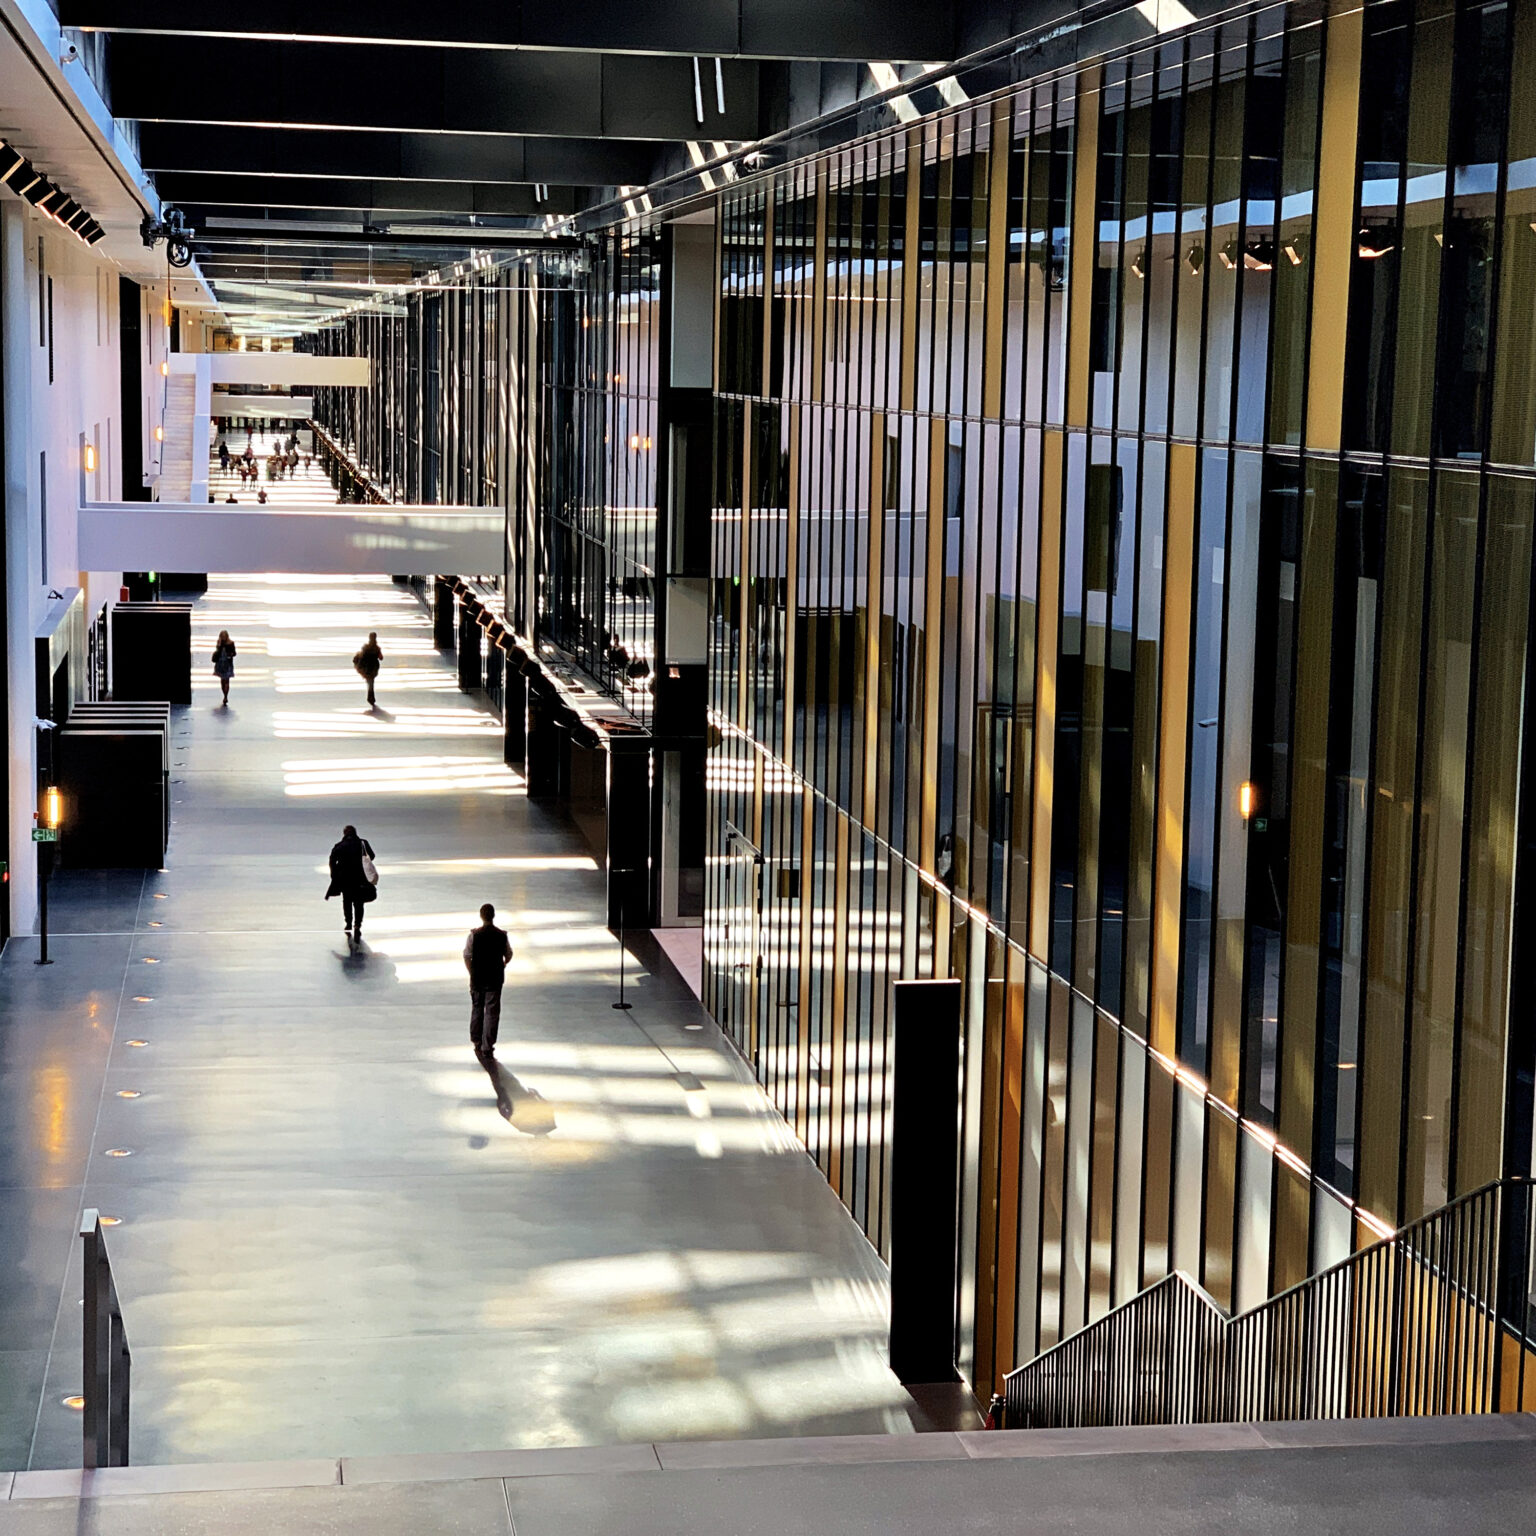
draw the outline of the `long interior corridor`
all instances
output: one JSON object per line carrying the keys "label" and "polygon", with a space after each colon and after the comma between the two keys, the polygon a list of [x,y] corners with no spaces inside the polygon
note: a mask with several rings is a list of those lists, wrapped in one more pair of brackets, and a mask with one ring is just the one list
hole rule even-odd
{"label": "long interior corridor", "polygon": [[[410,591],[379,578],[215,577],[194,611],[194,705],[175,720],[170,864],[160,873],[62,871],[52,888],[53,967],[36,967],[37,939],[13,939],[0,962],[0,1003],[13,1017],[0,1058],[0,1229],[0,1468],[79,1465],[79,1281],[76,1224],[82,1206],[118,1220],[108,1234],[133,1349],[135,1462],[224,1461],[910,1428],[902,1392],[884,1366],[885,1270],[733,1052],[672,971],[629,962],[634,1012],[614,1011],[620,950],[602,923],[603,876],[574,827],[532,802],[501,760],[501,726],[433,650],[429,620]],[[488,899],[513,938],[498,1065],[481,1067],[468,1047],[463,935]],[[324,902],[326,852],[350,821],[374,844],[382,878],[358,947],[344,940],[339,902]],[[369,629],[378,630],[386,661],[372,712],[349,660]],[[222,627],[240,648],[229,706],[223,709],[207,657]]]}

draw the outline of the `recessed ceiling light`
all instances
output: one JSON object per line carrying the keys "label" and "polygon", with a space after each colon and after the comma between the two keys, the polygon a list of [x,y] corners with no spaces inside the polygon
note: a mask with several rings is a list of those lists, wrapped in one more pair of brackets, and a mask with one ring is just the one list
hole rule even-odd
{"label": "recessed ceiling light", "polygon": [[154,999],[148,995],[135,995],[133,999],[135,1002],[146,1003]]}
{"label": "recessed ceiling light", "polygon": [[138,1048],[147,1046],[147,1040],[135,1038],[136,1039],[130,1039],[126,1042],[127,1046]]}
{"label": "recessed ceiling light", "polygon": [[60,1401],[66,1408],[77,1411],[83,1410],[85,1403],[84,1395],[73,1394],[65,1397]]}
{"label": "recessed ceiling light", "polygon": [[115,1226],[121,1224],[122,1218],[115,1216],[100,1216],[99,1219],[101,1225],[109,1227]]}
{"label": "recessed ceiling light", "polygon": [[124,1089],[118,1090],[116,1096],[123,1099],[136,1099],[142,1096],[141,1090]]}
{"label": "recessed ceiling light", "polygon": [[121,1148],[113,1148],[107,1150],[104,1155],[111,1158],[125,1158],[132,1155],[131,1149]]}
{"label": "recessed ceiling light", "polygon": [[148,964],[155,964],[159,963],[158,957],[147,957],[143,957],[143,963]]}

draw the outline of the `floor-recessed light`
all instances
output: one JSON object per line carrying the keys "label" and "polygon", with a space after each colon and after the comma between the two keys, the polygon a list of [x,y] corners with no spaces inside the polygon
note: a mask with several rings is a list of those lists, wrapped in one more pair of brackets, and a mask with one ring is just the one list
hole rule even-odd
{"label": "floor-recessed light", "polygon": [[167,899],[167,893],[160,892],[162,893],[153,893],[153,899],[157,899],[162,900]]}
{"label": "floor-recessed light", "polygon": [[138,1090],[126,1089],[118,1090],[116,1096],[125,1099],[135,1099],[142,1096],[142,1092]]}
{"label": "floor-recessed light", "polygon": [[135,995],[133,999],[135,1002],[142,1003],[147,1003],[154,999],[148,995]]}
{"label": "floor-recessed light", "polygon": [[147,957],[143,957],[143,963],[148,964],[155,964],[159,963],[158,957]]}
{"label": "floor-recessed light", "polygon": [[161,928],[163,925],[161,921],[155,920],[151,920],[148,925],[153,928]]}
{"label": "floor-recessed light", "polygon": [[104,1155],[111,1158],[125,1158],[132,1155],[131,1149],[121,1148],[113,1148],[107,1150]]}
{"label": "floor-recessed light", "polygon": [[66,1408],[77,1411],[83,1410],[85,1403],[84,1395],[74,1394],[63,1398],[62,1403]]}
{"label": "floor-recessed light", "polygon": [[99,1221],[102,1226],[111,1227],[121,1224],[122,1218],[115,1216],[99,1216]]}
{"label": "floor-recessed light", "polygon": [[147,1040],[135,1038],[126,1041],[127,1046],[132,1047],[143,1047],[148,1044]]}

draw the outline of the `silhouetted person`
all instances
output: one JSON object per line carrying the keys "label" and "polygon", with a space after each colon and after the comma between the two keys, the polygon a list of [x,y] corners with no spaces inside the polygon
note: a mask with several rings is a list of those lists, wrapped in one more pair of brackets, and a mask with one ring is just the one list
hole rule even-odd
{"label": "silhouetted person", "polygon": [[227,706],[230,682],[234,672],[234,663],[237,652],[235,645],[227,630],[221,630],[212,655],[213,673],[219,678],[222,692],[222,703]]}
{"label": "silhouetted person", "polygon": [[333,846],[329,856],[331,879],[325,899],[340,895],[343,901],[344,931],[359,939],[364,906],[377,896],[376,886],[365,873],[364,858],[371,864],[375,853],[366,839],[360,838],[354,826],[346,825],[339,842]]}
{"label": "silhouetted person", "polygon": [[354,668],[365,681],[367,686],[367,703],[371,706],[376,703],[375,684],[381,668],[382,660],[382,650],[378,643],[376,632],[370,632],[366,643],[353,657]]}
{"label": "silhouetted person", "polygon": [[463,956],[470,980],[471,1003],[470,1038],[477,1055],[493,1055],[497,1039],[505,969],[513,954],[508,935],[494,924],[495,908],[488,902],[480,908],[481,926],[470,931],[464,947]]}

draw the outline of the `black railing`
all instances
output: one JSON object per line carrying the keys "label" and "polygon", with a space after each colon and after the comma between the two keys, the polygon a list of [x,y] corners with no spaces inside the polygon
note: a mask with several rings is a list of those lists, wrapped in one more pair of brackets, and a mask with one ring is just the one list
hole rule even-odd
{"label": "black railing", "polygon": [[129,1414],[131,1375],[131,1353],[98,1210],[85,1210],[80,1231],[83,1248],[83,1465],[89,1469],[129,1464]]}
{"label": "black railing", "polygon": [[1536,1286],[1532,1184],[1513,1178],[1487,1185],[1233,1319],[1182,1272],[1171,1275],[1005,1378],[1005,1424],[1009,1427],[1075,1427],[1495,1412],[1536,1406],[1536,1340],[1532,1336],[1532,1299]]}

